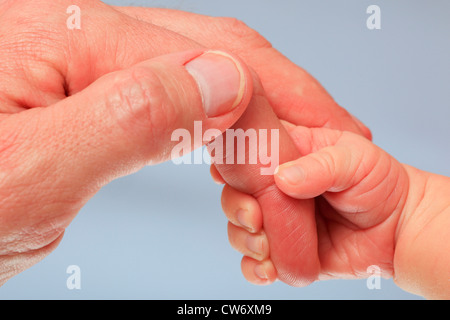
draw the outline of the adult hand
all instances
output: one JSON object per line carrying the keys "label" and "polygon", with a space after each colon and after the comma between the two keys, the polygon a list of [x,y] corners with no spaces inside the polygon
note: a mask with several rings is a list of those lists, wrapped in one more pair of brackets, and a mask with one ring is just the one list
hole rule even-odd
{"label": "adult hand", "polygon": [[[279,117],[301,125],[343,128],[370,136],[370,132],[336,103],[314,79],[275,50],[257,33],[236,20],[200,16],[181,12],[152,9],[111,7],[98,1],[86,0],[76,1],[81,10],[81,29],[69,30],[67,9],[73,1],[27,0],[14,1],[2,0],[0,4],[0,148],[0,283],[39,261],[56,247],[65,229],[81,207],[99,188],[113,179],[135,171],[147,164],[167,160],[170,148],[170,135],[174,129],[182,127],[192,130],[194,120],[204,120],[203,128],[212,127],[223,130],[232,125],[243,111],[251,90],[250,82],[244,81],[243,101],[231,113],[207,119],[207,111],[214,117],[224,111],[222,105],[205,109],[195,82],[184,67],[187,62],[202,54],[205,47],[224,49],[238,55],[261,75],[263,84],[269,94],[269,99]],[[247,75],[247,70],[242,63],[241,75]],[[165,53],[186,52],[162,57]],[[226,104],[231,103],[230,96],[225,96]]]}
{"label": "adult hand", "polygon": [[221,48],[234,53],[240,57],[255,70],[259,77],[265,90],[267,98],[278,117],[291,123],[308,127],[325,127],[354,132],[371,139],[371,132],[365,125],[337,104],[317,80],[306,71],[292,62],[271,46],[269,42],[257,32],[235,18],[218,18],[169,9],[128,7],[114,7],[119,11],[136,18],[171,31],[176,32],[177,36],[182,35],[208,48]]}
{"label": "adult hand", "polygon": [[[220,51],[191,50],[162,56],[141,62],[131,67],[104,75],[76,94],[58,100],[45,107],[24,108],[18,106],[33,93],[33,88],[18,86],[14,81],[8,92],[2,90],[0,125],[0,285],[13,276],[41,260],[57,246],[66,228],[83,205],[104,185],[114,179],[138,170],[146,165],[168,160],[177,141],[171,141],[175,130],[182,128],[193,134],[195,121],[202,121],[204,130],[211,128],[224,130],[232,125],[242,114],[251,96],[252,82],[248,68],[237,58]],[[36,101],[57,84],[53,81],[45,82],[44,78],[37,83],[42,91],[34,91]],[[1,64],[1,81],[15,79],[6,77],[8,67],[18,75],[21,70],[10,64]],[[44,63],[41,56],[36,56],[35,64],[30,64],[30,69]],[[31,91],[20,99],[10,97],[25,90]],[[23,72],[31,77],[35,68]]]}
{"label": "adult hand", "polygon": [[[67,28],[67,9],[74,1],[21,0],[0,2],[2,45],[4,52],[10,53],[3,64],[17,65],[10,71],[19,72],[0,85],[0,90],[6,90],[11,83],[29,87],[26,92],[19,90],[10,93],[9,100],[20,100],[18,107],[46,106],[68,95],[75,94],[104,74],[131,66],[141,61],[163,54],[204,47],[227,50],[239,56],[257,72],[267,93],[268,99],[280,119],[308,127],[328,127],[356,132],[370,138],[370,131],[359,121],[338,105],[320,84],[304,70],[293,63],[272,47],[266,39],[240,21],[232,18],[215,18],[175,10],[133,7],[113,7],[96,0],[83,0],[77,1],[81,14],[81,30],[71,30]],[[43,86],[54,83],[43,92]],[[11,106],[9,110],[14,111],[19,110]],[[37,63],[32,68],[29,63]]]}

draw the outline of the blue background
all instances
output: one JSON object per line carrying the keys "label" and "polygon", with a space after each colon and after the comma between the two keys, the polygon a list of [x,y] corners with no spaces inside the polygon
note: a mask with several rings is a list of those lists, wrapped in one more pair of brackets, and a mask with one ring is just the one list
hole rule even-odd
{"label": "blue background", "polygon": [[[207,165],[177,165],[165,163],[115,181],[104,188],[84,207],[67,230],[59,247],[43,261],[8,281],[0,290],[0,299],[422,299],[400,289],[390,280],[381,279],[381,290],[368,290],[365,280],[334,280],[315,283],[305,288],[293,288],[281,283],[260,287],[246,283],[240,272],[240,255],[228,246],[226,220],[220,208],[221,187],[212,183]],[[425,170],[450,176],[450,43],[450,2],[446,1],[349,1],[306,1],[230,0],[224,1],[198,0],[194,1],[106,1],[111,4],[169,7],[214,16],[230,16],[238,18],[261,33],[282,53],[316,77],[338,102],[372,129],[375,142],[401,161]],[[382,30],[369,31],[366,27],[366,7],[375,3],[381,8]],[[68,290],[66,286],[66,268],[73,263],[81,268],[81,290]]]}

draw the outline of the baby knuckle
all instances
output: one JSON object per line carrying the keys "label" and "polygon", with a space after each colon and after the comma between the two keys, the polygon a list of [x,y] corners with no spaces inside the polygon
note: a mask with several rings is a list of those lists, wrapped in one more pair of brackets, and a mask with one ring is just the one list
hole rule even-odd
{"label": "baby knuckle", "polygon": [[320,152],[320,155],[317,155],[316,159],[324,170],[327,175],[334,176],[336,171],[337,163],[336,165],[336,160],[331,151],[326,148]]}

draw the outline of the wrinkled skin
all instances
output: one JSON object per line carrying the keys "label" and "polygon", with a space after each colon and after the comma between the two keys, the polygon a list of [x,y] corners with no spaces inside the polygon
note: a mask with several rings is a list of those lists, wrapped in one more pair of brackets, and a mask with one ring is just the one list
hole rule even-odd
{"label": "wrinkled skin", "polygon": [[[255,31],[235,19],[207,17],[183,12],[157,9],[111,7],[98,1],[86,0],[76,2],[81,9],[81,30],[67,29],[67,7],[73,4],[69,1],[31,0],[2,0],[0,4],[0,241],[0,284],[44,258],[57,246],[67,226],[87,200],[105,184],[118,177],[131,173],[154,161],[156,156],[150,152],[116,159],[111,149],[102,149],[104,156],[90,157],[99,146],[109,146],[109,141],[100,135],[97,141],[90,140],[96,130],[85,130],[102,126],[88,117],[79,119],[68,101],[73,98],[82,97],[88,101],[89,95],[102,94],[101,87],[93,85],[98,79],[167,53],[203,48],[223,49],[239,56],[259,75],[269,102],[278,117],[296,124],[311,127],[327,127],[352,131],[370,138],[369,130],[334,102],[318,82],[305,71],[288,60]],[[104,95],[116,91],[119,102],[128,86],[118,85],[115,91],[107,90]],[[136,120],[133,125],[123,126],[124,131],[144,125]],[[79,144],[84,141],[93,149],[79,150]],[[150,123],[154,130],[164,131],[160,124]],[[163,120],[171,121],[173,115],[165,114]],[[113,114],[109,117],[121,117],[123,114]],[[132,111],[134,118],[141,116]],[[168,160],[162,156],[157,161]]]}

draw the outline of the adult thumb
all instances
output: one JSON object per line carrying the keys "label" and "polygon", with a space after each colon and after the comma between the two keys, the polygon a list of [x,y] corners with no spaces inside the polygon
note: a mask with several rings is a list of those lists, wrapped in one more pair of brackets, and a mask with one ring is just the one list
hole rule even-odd
{"label": "adult thumb", "polygon": [[[167,160],[171,157],[171,148],[180,142],[172,140],[172,133],[180,127],[193,134],[196,121],[202,121],[203,132],[212,128],[223,131],[232,125],[244,111],[251,97],[252,85],[249,69],[236,57],[219,51],[196,50],[167,55],[143,62],[130,68],[105,75],[83,90],[48,107],[31,109],[15,114],[0,117],[0,243],[7,243],[0,247],[0,257],[32,251],[40,258],[42,249],[60,237],[64,230],[87,200],[104,185],[114,179],[136,171],[146,165]],[[15,271],[21,269],[13,258],[13,267],[3,268],[0,260],[0,281],[2,269]]]}
{"label": "adult thumb", "polygon": [[77,182],[86,185],[93,182],[108,182],[117,177],[134,172],[146,165],[170,160],[172,148],[180,141],[174,141],[172,135],[175,130],[182,128],[193,134],[196,122],[202,122],[202,133],[211,128],[223,131],[232,125],[244,111],[250,99],[252,88],[251,76],[246,66],[236,57],[224,52],[196,50],[161,56],[141,63],[130,68],[105,75],[80,92],[46,108],[32,109],[9,117],[3,122],[1,131],[13,139],[9,143],[16,145],[15,151],[9,155],[8,161],[17,163],[18,159],[29,170],[34,170],[32,175],[40,180],[40,172],[46,172],[46,180],[51,180],[50,172],[73,184]]}
{"label": "adult thumb", "polygon": [[222,52],[198,50],[162,56],[104,76],[83,90],[49,107],[30,109],[16,114],[0,115],[0,285],[13,276],[41,260],[57,246],[66,228],[87,200],[91,197],[105,184],[116,178],[136,171],[146,165],[167,160],[176,141],[172,141],[172,131],[182,128],[193,134],[195,121],[202,121],[203,130],[214,129],[222,131],[231,126],[241,115],[250,99],[252,88],[248,69],[235,57]]}

